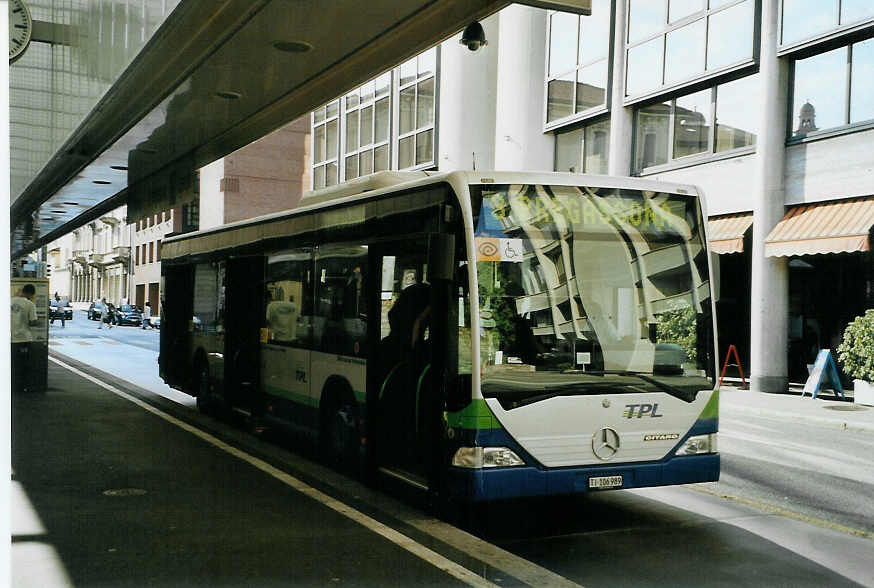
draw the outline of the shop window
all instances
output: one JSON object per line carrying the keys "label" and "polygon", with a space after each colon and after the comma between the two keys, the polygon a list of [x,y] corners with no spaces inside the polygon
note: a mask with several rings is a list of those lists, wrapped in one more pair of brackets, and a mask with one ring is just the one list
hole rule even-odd
{"label": "shop window", "polygon": [[635,143],[634,164],[637,171],[668,164],[691,158],[696,163],[715,154],[750,148],[755,145],[758,121],[757,114],[749,105],[757,103],[758,77],[754,75],[671,100],[638,108],[635,113]]}
{"label": "shop window", "polygon": [[549,53],[548,75],[546,82],[547,107],[545,119],[548,123],[576,115],[599,110],[606,107],[606,91],[608,80],[608,62],[610,43],[610,0],[592,0],[592,15],[582,17],[574,14],[555,12],[549,15],[548,49]]}
{"label": "shop window", "polygon": [[874,38],[794,61],[792,105],[792,123],[791,136],[801,138],[811,133],[835,129],[874,120]]}
{"label": "shop window", "polygon": [[628,24],[626,96],[632,97],[656,92],[664,88],[690,83],[709,73],[734,66],[741,66],[753,60],[755,0],[711,0],[706,6],[704,0],[628,0],[629,18]]}

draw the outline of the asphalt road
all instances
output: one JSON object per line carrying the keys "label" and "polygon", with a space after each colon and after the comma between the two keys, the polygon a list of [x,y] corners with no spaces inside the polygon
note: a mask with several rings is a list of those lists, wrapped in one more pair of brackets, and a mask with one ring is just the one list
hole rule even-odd
{"label": "asphalt road", "polygon": [[49,339],[92,338],[106,338],[145,349],[159,352],[159,331],[154,329],[145,329],[129,325],[121,326],[117,325],[110,329],[105,323],[99,328],[100,322],[87,319],[87,311],[74,311],[74,319],[66,321],[63,329],[59,319],[49,326]]}
{"label": "asphalt road", "polygon": [[720,420],[719,446],[722,456],[719,492],[749,498],[835,524],[874,533],[874,435],[769,418],[745,416],[744,420],[722,416]]}

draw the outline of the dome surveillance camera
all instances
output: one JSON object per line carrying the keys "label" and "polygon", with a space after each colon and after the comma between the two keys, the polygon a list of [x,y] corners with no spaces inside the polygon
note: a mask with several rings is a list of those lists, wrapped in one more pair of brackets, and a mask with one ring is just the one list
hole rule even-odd
{"label": "dome surveillance camera", "polygon": [[460,43],[467,46],[470,51],[477,51],[479,48],[488,44],[483,28],[479,22],[474,21],[465,28]]}

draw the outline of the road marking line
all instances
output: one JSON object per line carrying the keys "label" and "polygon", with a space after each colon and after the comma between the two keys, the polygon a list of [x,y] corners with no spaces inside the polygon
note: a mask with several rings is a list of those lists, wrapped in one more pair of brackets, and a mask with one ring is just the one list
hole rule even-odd
{"label": "road marking line", "polygon": [[800,513],[787,509],[751,499],[715,491],[696,485],[687,485],[685,487],[691,490],[746,505],[777,515],[807,523],[824,528],[841,532],[847,534],[866,538],[870,539],[874,539],[874,533],[860,529],[856,529]]}
{"label": "road marking line", "polygon": [[[497,588],[498,586],[386,525],[364,514],[260,459],[250,455],[193,426],[154,407],[145,402],[53,357],[49,357],[49,360],[92,382],[103,388],[190,433],[233,456],[246,462],[291,487],[365,527],[450,575],[471,586],[476,586]],[[576,585],[558,576],[564,581],[564,585]]]}

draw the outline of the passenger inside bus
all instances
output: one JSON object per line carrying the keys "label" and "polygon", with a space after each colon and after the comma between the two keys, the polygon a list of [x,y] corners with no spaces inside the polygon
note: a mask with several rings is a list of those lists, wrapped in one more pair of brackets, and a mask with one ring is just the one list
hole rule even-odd
{"label": "passenger inside bus", "polygon": [[[416,408],[426,406],[421,397],[426,391],[420,389],[427,379],[422,377],[430,363],[430,346],[426,335],[430,320],[430,287],[426,284],[413,284],[403,289],[399,297],[388,313],[390,333],[380,341],[376,356],[377,382],[382,383],[379,392],[380,412],[387,426],[382,427],[384,435],[395,435],[400,432],[405,436],[400,444],[394,443],[411,451],[415,444],[414,433],[423,429],[418,424],[422,417]],[[390,423],[397,423],[402,425],[389,434]]]}

